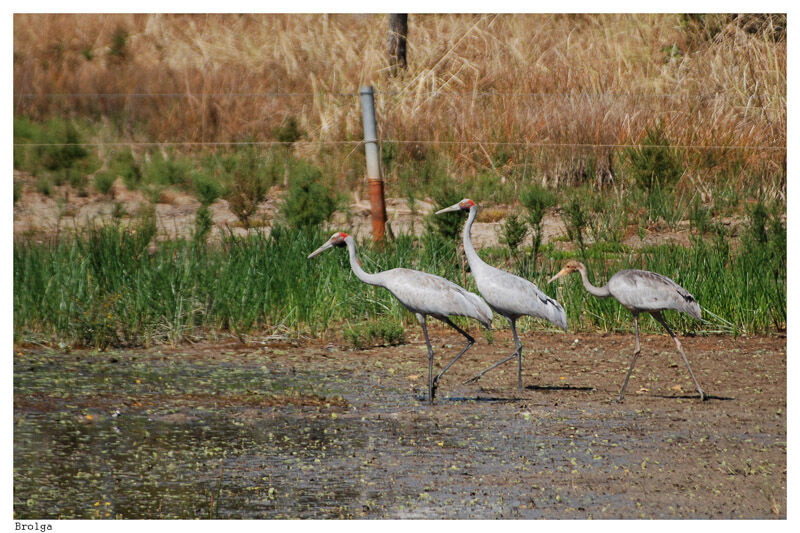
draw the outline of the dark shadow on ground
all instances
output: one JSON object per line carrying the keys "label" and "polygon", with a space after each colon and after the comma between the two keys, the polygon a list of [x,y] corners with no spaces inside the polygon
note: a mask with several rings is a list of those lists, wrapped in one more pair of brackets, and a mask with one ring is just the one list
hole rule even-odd
{"label": "dark shadow on ground", "polygon": [[[655,394],[651,395],[652,397],[670,399],[696,399],[700,402],[699,396],[695,393],[693,394],[675,395]],[[737,398],[720,396],[706,394],[706,401],[713,400],[728,401],[732,401]]]}
{"label": "dark shadow on ground", "polygon": [[596,387],[584,386],[556,385],[529,385],[525,387],[526,390],[539,391],[551,392],[552,391],[596,391]]}
{"label": "dark shadow on ground", "polygon": [[[476,402],[499,403],[509,403],[523,400],[523,398],[486,397],[482,397],[478,396],[474,397],[466,397],[454,396],[452,397],[435,397],[434,404],[441,401],[458,402]],[[428,403],[427,396],[415,396],[416,401]]]}

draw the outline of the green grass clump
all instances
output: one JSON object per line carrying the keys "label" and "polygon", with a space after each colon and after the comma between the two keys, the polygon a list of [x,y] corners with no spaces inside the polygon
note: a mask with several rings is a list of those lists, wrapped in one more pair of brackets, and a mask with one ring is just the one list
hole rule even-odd
{"label": "green grass clump", "polygon": [[107,171],[101,171],[95,174],[94,181],[95,188],[103,195],[108,195],[114,182],[117,176],[111,172]]}
{"label": "green grass clump", "polygon": [[196,172],[192,177],[194,191],[195,195],[200,202],[202,206],[209,206],[222,196],[223,192],[223,185],[214,177],[202,172]]}
{"label": "green grass clump", "polygon": [[48,197],[51,196],[53,184],[51,179],[48,175],[44,175],[37,178],[36,183],[36,191],[43,195]]}
{"label": "green grass clump", "polygon": [[394,321],[387,319],[370,320],[365,323],[347,327],[343,333],[345,341],[357,350],[361,350],[375,346],[397,345],[405,343],[405,331],[402,325]]}
{"label": "green grass clump", "polygon": [[114,31],[111,37],[111,43],[109,47],[108,54],[110,57],[118,61],[123,61],[128,58],[129,54],[128,44],[129,34],[127,30],[122,26],[118,26]]}
{"label": "green grass clump", "polygon": [[577,242],[583,255],[585,248],[585,240],[584,238],[587,225],[589,221],[589,215],[587,209],[582,200],[577,195],[572,197],[570,201],[561,207],[561,214],[567,233],[569,239],[574,242]]}
{"label": "green grass clump", "polygon": [[110,158],[109,165],[110,170],[116,175],[120,176],[127,187],[132,190],[137,188],[142,183],[143,174],[141,166],[136,160],[131,150],[122,149],[113,151]]}
{"label": "green grass clump", "polygon": [[[435,153],[430,153],[421,146],[417,145],[408,146],[404,145],[399,146],[389,143],[384,143],[382,154],[385,165],[384,172],[387,178],[396,175],[397,179],[388,179],[388,195],[401,196],[407,196],[411,194],[420,198],[441,196],[442,191],[452,188],[453,180],[448,174],[449,160]],[[464,198],[463,193],[458,199]]]}
{"label": "green grass clump", "polygon": [[683,175],[685,168],[681,157],[676,149],[672,148],[662,123],[647,129],[639,147],[626,148],[622,153],[623,165],[627,176],[644,196],[637,204],[646,206],[647,222],[655,222],[661,219],[672,227],[685,216],[686,210],[683,199],[675,196],[674,187],[679,178]]}
{"label": "green grass clump", "polygon": [[648,128],[644,137],[641,141],[639,147],[626,148],[623,152],[623,159],[627,164],[626,170],[630,177],[637,186],[648,192],[656,188],[662,189],[671,187],[683,173],[684,169],[680,158],[674,149],[670,147],[670,142],[661,123],[654,127]]}
{"label": "green grass clump", "polygon": [[226,190],[225,196],[229,203],[230,208],[245,228],[249,228],[251,224],[250,219],[257,210],[259,204],[265,200],[270,187],[276,183],[279,171],[273,159],[259,154],[250,144],[225,157],[220,161],[222,173],[225,179],[229,184]]}
{"label": "green grass clump", "polygon": [[694,237],[701,237],[707,233],[711,228],[712,216],[711,209],[703,204],[697,196],[689,209],[689,215],[690,227],[694,233]]}
{"label": "green grass clump", "polygon": [[[86,176],[98,168],[99,164],[96,154],[90,152],[82,145],[83,137],[81,131],[83,127],[71,121],[53,118],[43,123],[38,123],[23,117],[14,119],[14,168],[31,173],[41,182],[36,188],[41,194],[49,195],[52,191],[48,188],[53,185],[58,186],[68,183],[80,191],[85,190]],[[45,186],[44,181],[49,182]]]}
{"label": "green grass clump", "polygon": [[515,198],[515,181],[510,179],[504,179],[499,173],[492,171],[484,171],[478,173],[463,183],[461,196],[480,200],[483,204],[498,203],[511,203]]}
{"label": "green grass clump", "polygon": [[205,242],[213,226],[213,217],[208,206],[202,204],[196,213],[195,218],[195,225],[193,237],[196,242]]}
{"label": "green grass clump", "polygon": [[742,242],[742,251],[739,264],[735,265],[746,278],[750,290],[754,296],[760,296],[769,307],[765,309],[769,314],[775,328],[781,330],[786,328],[786,284],[787,252],[786,227],[782,219],[783,207],[776,202],[769,205],[759,202],[749,211],[748,222]]}
{"label": "green grass clump", "polygon": [[527,224],[523,218],[515,213],[508,215],[498,229],[498,239],[500,243],[507,246],[512,255],[515,255],[519,246],[522,242],[526,235],[528,230]]}
{"label": "green grass clump", "polygon": [[527,221],[531,229],[532,235],[532,240],[531,255],[535,262],[540,250],[543,238],[543,221],[546,211],[557,205],[557,200],[555,194],[541,186],[537,185],[532,185],[522,190],[520,194],[520,201],[527,211]]}
{"label": "green grass clump", "polygon": [[294,116],[290,116],[280,125],[274,128],[272,132],[274,138],[278,141],[290,145],[305,136],[305,132],[300,128],[296,118]]}
{"label": "green grass clump", "polygon": [[455,188],[448,184],[439,189],[434,195],[435,206],[432,213],[427,216],[425,222],[429,233],[433,233],[441,237],[446,241],[450,242],[454,242],[458,239],[465,221],[463,213],[459,212],[450,212],[436,215],[435,212],[446,207],[450,207],[465,197]]}
{"label": "green grass clump", "polygon": [[292,177],[290,186],[282,202],[279,213],[279,217],[282,223],[295,228],[317,228],[324,222],[330,219],[338,204],[338,198],[334,190],[324,185],[322,172],[313,166],[303,162],[297,162],[292,167]]}
{"label": "green grass clump", "polygon": [[[43,169],[53,171],[64,169],[74,166],[89,155],[88,151],[81,145],[82,139],[77,127],[73,122],[61,119],[52,119],[42,124],[37,123],[25,118],[16,118],[14,122],[14,142],[23,146],[15,146],[14,167],[34,173]],[[38,145],[28,148],[24,144],[33,144]]]}
{"label": "green grass clump", "polygon": [[617,196],[610,196],[595,194],[588,208],[589,212],[588,223],[588,232],[595,244],[603,243],[617,247],[621,246],[621,242],[628,227],[630,210],[626,208],[620,208],[621,199]]}
{"label": "green grass clump", "polygon": [[151,157],[150,161],[145,165],[143,170],[144,180],[148,183],[163,186],[175,186],[181,188],[185,188],[189,181],[192,165],[189,159],[175,155],[166,155],[160,152],[155,152]]}
{"label": "green grass clump", "polygon": [[201,204],[195,216],[195,226],[193,237],[196,242],[205,242],[210,231],[213,225],[213,218],[209,206],[215,202],[222,194],[223,186],[213,177],[201,172],[196,172],[193,178],[193,182],[195,193]]}
{"label": "green grass clump", "polygon": [[646,209],[646,222],[654,222],[663,221],[668,227],[673,227],[686,216],[688,209],[683,197],[676,196],[675,191],[668,188],[664,188],[659,184],[655,184],[651,190],[645,193],[642,203],[643,203]]}

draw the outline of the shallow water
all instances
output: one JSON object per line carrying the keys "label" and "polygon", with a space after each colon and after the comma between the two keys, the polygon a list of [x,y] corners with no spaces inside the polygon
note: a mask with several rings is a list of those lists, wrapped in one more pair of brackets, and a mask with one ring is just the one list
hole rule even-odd
{"label": "shallow water", "polygon": [[[456,384],[474,370],[457,369],[463,376],[447,378],[433,407],[423,401],[425,375],[418,347],[378,348],[382,364],[362,353],[327,356],[318,348],[259,351],[222,349],[62,354],[38,350],[15,354],[14,513],[16,518],[411,518],[760,517],[785,516],[785,420],[775,416],[774,403],[785,406],[785,365],[778,350],[771,373],[775,400],[762,401],[764,392],[719,394],[708,403],[687,397],[632,396],[625,404],[610,404],[600,369],[584,383],[530,386],[521,393],[505,384],[487,389]],[[742,367],[743,382],[754,373]],[[613,391],[619,378],[610,372]]]}

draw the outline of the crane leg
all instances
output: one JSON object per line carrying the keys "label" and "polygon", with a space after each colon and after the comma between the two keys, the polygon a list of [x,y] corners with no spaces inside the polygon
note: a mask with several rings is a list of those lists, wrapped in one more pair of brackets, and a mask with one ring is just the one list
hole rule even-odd
{"label": "crane leg", "polygon": [[473,337],[469,335],[466,331],[459,327],[448,318],[440,318],[442,321],[455,329],[467,339],[467,345],[461,350],[459,354],[446,365],[442,371],[433,378],[432,385],[434,393],[438,385],[439,380],[444,374],[465,352],[471,348],[475,341]]}
{"label": "crane leg", "polygon": [[512,332],[514,337],[515,342],[518,361],[518,389],[521,393],[522,389],[522,344],[518,337],[515,325],[515,320],[510,320]]}
{"label": "crane leg", "polygon": [[702,400],[706,400],[707,398],[705,393],[699,384],[693,372],[686,355],[678,338],[673,333],[660,313],[654,313],[653,315],[656,320],[664,327],[675,342],[678,351],[681,355],[689,371],[691,377]]}
{"label": "crane leg", "polygon": [[516,346],[515,351],[508,357],[492,365],[475,376],[464,382],[464,384],[477,382],[483,375],[495,368],[515,358],[519,358],[518,369],[519,371],[518,384],[521,391],[521,353],[522,345],[517,336],[515,326],[515,322],[509,319],[514,337]]}
{"label": "crane leg", "polygon": [[635,347],[633,357],[627,374],[617,399],[618,402],[622,402],[623,398],[624,392],[633,369],[636,361],[640,354],[639,328],[638,323],[638,314],[633,316],[634,321],[635,333]]}
{"label": "crane leg", "polygon": [[435,391],[433,381],[433,352],[429,338],[426,325],[426,319],[424,315],[416,314],[417,318],[423,330],[428,352],[429,368],[429,388],[428,403],[432,405],[434,397]]}

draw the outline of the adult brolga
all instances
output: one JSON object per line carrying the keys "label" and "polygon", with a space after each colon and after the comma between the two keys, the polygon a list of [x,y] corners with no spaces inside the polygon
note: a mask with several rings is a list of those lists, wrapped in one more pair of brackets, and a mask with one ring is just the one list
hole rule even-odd
{"label": "adult brolga", "polygon": [[680,341],[671,330],[660,312],[670,309],[686,313],[698,319],[701,319],[701,307],[689,292],[669,278],[654,272],[639,270],[622,270],[613,275],[604,287],[595,287],[589,282],[585,265],[577,261],[569,261],[561,271],[551,278],[550,282],[574,272],[579,272],[584,286],[589,293],[597,297],[605,297],[612,296],[632,313],[635,327],[635,346],[633,358],[618,397],[618,401],[622,401],[624,392],[636,361],[640,354],[638,315],[643,312],[650,313],[666,330],[672,338],[688,369],[702,401],[706,399],[706,395],[696,379]]}
{"label": "adult brolga", "polygon": [[494,311],[503,316],[509,321],[515,342],[516,349],[510,356],[494,364],[466,382],[475,382],[491,369],[517,357],[518,365],[518,389],[522,390],[522,345],[516,330],[516,321],[523,315],[533,316],[547,320],[560,328],[567,329],[566,315],[560,303],[544,294],[533,282],[486,264],[476,253],[471,240],[471,229],[479,207],[470,199],[464,199],[457,204],[437,211],[436,215],[454,211],[467,211],[468,217],[463,232],[464,252],[480,294]]}
{"label": "adult brolga", "polygon": [[[332,247],[347,247],[352,271],[359,280],[370,285],[386,288],[408,309],[414,313],[422,328],[427,346],[429,363],[428,398],[429,403],[433,402],[438,382],[445,373],[474,343],[474,338],[450,320],[450,316],[463,316],[476,319],[488,328],[491,327],[492,311],[480,297],[441,277],[415,270],[398,268],[372,274],[367,273],[363,270],[357,257],[356,245],[353,237],[343,232],[334,234],[328,241],[308,256],[309,259]],[[467,344],[451,362],[437,375],[433,378],[433,353],[426,326],[426,316],[431,316],[442,321],[456,330],[467,339]]]}

